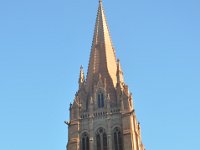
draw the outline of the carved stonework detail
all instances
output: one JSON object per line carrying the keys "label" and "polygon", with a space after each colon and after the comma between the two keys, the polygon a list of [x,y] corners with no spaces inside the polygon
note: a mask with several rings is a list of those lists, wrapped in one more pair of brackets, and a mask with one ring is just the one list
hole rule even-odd
{"label": "carved stonework detail", "polygon": [[100,0],[98,10],[92,46],[86,79],[84,73],[83,68],[81,65],[78,83],[79,83],[79,88],[76,94],[73,102],[70,106],[70,120],[65,122],[68,127],[68,139],[67,150],[145,150],[145,149],[141,141],[141,129],[136,117],[134,109],[132,93],[129,92],[129,88],[125,83],[123,76],[123,72],[119,60],[116,60],[115,51],[112,45],[112,42],[102,4]]}

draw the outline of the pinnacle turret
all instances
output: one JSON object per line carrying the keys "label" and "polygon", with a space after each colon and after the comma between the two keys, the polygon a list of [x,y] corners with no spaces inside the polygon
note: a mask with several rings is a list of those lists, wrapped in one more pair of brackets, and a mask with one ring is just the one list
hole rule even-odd
{"label": "pinnacle turret", "polygon": [[123,73],[122,70],[119,58],[117,61],[117,83],[122,84],[124,83]]}
{"label": "pinnacle turret", "polygon": [[81,65],[80,69],[79,80],[79,88],[81,88],[81,87],[85,81],[84,72],[82,65]]}

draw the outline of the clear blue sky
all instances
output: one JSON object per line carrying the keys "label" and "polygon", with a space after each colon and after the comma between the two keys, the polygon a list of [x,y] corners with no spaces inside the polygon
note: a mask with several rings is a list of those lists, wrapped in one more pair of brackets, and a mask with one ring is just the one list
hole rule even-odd
{"label": "clear blue sky", "polygon": [[[0,150],[64,150],[67,142],[67,127],[63,122],[68,119],[68,113],[69,103],[73,101],[74,95],[78,87],[78,80],[79,68],[82,63],[86,73],[88,63],[98,3],[97,0],[9,0],[5,1],[1,0],[0,3]],[[148,150],[185,150],[198,149],[200,146],[200,104],[200,0],[158,0],[124,1],[104,0],[104,6],[113,41],[117,55],[121,60],[126,82],[134,95],[134,99],[135,107],[138,119],[141,123],[143,142]]]}

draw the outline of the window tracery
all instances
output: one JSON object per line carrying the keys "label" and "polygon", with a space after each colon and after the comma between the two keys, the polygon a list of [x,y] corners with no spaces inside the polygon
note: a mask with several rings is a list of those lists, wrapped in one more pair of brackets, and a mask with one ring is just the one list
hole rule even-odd
{"label": "window tracery", "polygon": [[122,143],[121,130],[120,132],[119,128],[116,127],[114,130],[114,146],[115,150],[122,150]]}
{"label": "window tracery", "polygon": [[97,131],[96,135],[97,149],[98,150],[107,150],[107,135],[104,129],[103,128],[99,128]]}
{"label": "window tracery", "polygon": [[89,150],[89,137],[85,131],[82,135],[81,144],[81,150]]}

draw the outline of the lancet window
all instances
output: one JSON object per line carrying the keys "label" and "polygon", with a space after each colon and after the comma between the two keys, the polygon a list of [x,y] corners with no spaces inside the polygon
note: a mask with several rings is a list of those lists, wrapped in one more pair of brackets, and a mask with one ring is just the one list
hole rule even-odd
{"label": "lancet window", "polygon": [[114,133],[113,137],[114,135],[114,146],[115,150],[123,150],[122,147],[122,139],[121,130],[120,132],[119,128],[116,127],[114,130],[113,134]]}
{"label": "lancet window", "polygon": [[101,91],[100,94],[99,92],[97,97],[98,101],[98,108],[103,108],[104,106],[104,95]]}
{"label": "lancet window", "polygon": [[89,150],[89,138],[87,133],[86,132],[82,134],[81,143],[81,150]]}
{"label": "lancet window", "polygon": [[96,135],[97,149],[98,150],[107,150],[107,135],[104,129],[103,128],[99,128],[97,131]]}

